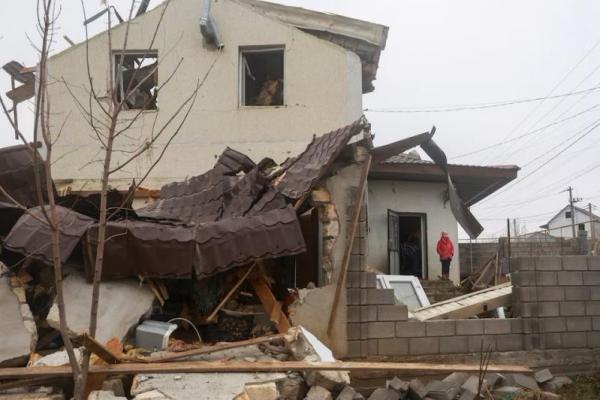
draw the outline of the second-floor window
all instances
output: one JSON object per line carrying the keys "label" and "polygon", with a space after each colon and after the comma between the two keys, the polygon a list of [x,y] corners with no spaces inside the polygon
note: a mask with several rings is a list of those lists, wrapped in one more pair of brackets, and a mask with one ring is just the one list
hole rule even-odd
{"label": "second-floor window", "polygon": [[147,110],[157,110],[158,82],[158,55],[156,51],[144,51],[136,52],[126,51],[121,65],[122,52],[116,52],[114,58],[115,84],[115,89],[117,92],[117,101],[125,100],[126,109]]}
{"label": "second-floor window", "polygon": [[280,106],[284,105],[284,48],[280,46],[275,47],[245,48],[240,49],[240,104],[243,106]]}

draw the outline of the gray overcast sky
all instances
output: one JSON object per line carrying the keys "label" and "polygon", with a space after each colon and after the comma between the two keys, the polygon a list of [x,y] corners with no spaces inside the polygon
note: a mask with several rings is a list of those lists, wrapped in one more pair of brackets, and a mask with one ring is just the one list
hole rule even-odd
{"label": "gray overcast sky", "polygon": [[[566,93],[600,85],[600,31],[597,18],[600,14],[600,2],[593,0],[388,0],[359,1],[355,0],[281,0],[282,3],[349,16],[387,25],[390,29],[387,46],[381,58],[375,92],[364,97],[364,106],[368,108],[424,108],[516,100]],[[571,183],[577,196],[600,206],[600,129],[592,131],[559,156],[554,155],[585,132],[585,128],[600,119],[600,107],[589,109],[600,102],[599,90],[590,94],[498,108],[437,113],[366,113],[373,125],[378,146],[437,126],[436,139],[449,156],[451,162],[470,164],[516,164],[522,167],[518,183],[474,207],[473,211],[485,226],[484,237],[504,233],[506,217],[517,218],[532,232],[566,204],[567,195],[559,192]],[[34,0],[12,2],[0,16],[0,53],[3,57],[2,64],[14,58],[31,66],[36,56],[24,33],[34,34]],[[79,0],[63,0],[59,37],[65,34],[76,42],[84,38]],[[538,131],[502,146],[461,158],[457,156],[534,130]],[[0,146],[16,144],[7,122],[1,120]],[[85,0],[89,14],[100,9],[100,0]],[[123,15],[127,14],[128,0],[111,1]],[[1,74],[0,83],[3,93],[9,88],[5,74]],[[544,129],[539,129],[577,113],[581,115]],[[58,50],[68,45],[60,38],[54,46]],[[548,164],[529,176],[539,165],[550,160]],[[97,21],[92,28],[102,30],[102,23]],[[22,107],[21,114],[28,112]]]}

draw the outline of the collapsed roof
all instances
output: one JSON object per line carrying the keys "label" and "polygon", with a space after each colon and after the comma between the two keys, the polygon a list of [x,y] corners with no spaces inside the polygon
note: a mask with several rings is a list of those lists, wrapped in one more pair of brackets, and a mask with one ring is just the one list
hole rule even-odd
{"label": "collapsed roof", "polygon": [[[267,158],[256,164],[240,152],[227,148],[211,170],[182,182],[171,183],[163,186],[158,201],[143,209],[121,215],[107,223],[107,228],[102,279],[106,280],[141,275],[151,278],[206,278],[226,270],[261,260],[296,255],[307,251],[295,208],[291,205],[311,191],[315,184],[327,174],[332,164],[354,137],[364,139],[360,135],[370,125],[362,118],[352,124],[313,139],[303,153],[279,166]],[[97,219],[65,207],[56,206],[59,223],[61,259],[66,262],[79,245],[88,279],[92,280],[99,226]],[[43,217],[41,207],[31,209],[19,219],[6,238],[4,248],[51,264],[50,229]],[[78,211],[94,214],[94,206],[80,207]],[[124,200],[116,195],[115,203]],[[66,200],[63,204],[78,204]],[[93,205],[93,199],[87,201]]]}

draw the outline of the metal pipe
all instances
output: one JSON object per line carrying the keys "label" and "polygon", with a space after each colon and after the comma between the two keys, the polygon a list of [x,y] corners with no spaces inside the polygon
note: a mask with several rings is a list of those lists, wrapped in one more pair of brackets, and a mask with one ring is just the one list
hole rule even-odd
{"label": "metal pipe", "polygon": [[200,18],[200,27],[201,33],[206,40],[212,44],[218,49],[221,49],[224,45],[220,37],[216,24],[212,18],[210,14],[211,0],[204,0],[203,5],[202,14]]}

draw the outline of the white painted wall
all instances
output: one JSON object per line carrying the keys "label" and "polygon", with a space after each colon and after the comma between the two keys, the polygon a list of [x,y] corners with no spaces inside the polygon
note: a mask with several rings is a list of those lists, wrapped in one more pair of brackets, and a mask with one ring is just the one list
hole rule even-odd
{"label": "white painted wall", "polygon": [[370,179],[368,183],[368,245],[369,253],[367,258],[369,266],[386,271],[388,262],[388,230],[387,213],[388,209],[399,212],[422,213],[427,214],[427,251],[429,278],[434,279],[441,275],[441,265],[436,250],[436,246],[442,231],[448,232],[454,244],[455,252],[450,271],[450,279],[457,284],[460,280],[458,238],[458,224],[452,213],[449,203],[444,204],[443,199],[447,186],[442,183],[434,183],[382,180],[374,180]]}
{"label": "white painted wall", "polygon": [[[227,145],[245,153],[255,160],[268,156],[280,162],[304,149],[314,134],[321,134],[343,126],[359,118],[362,113],[361,61],[354,53],[255,12],[248,6],[235,0],[213,1],[212,12],[226,47],[220,53],[205,45],[198,26],[202,5],[201,0],[172,0],[153,46],[157,50],[160,64],[158,75],[159,85],[163,83],[179,62],[183,60],[176,74],[158,95],[158,111],[147,111],[116,144],[120,150],[130,151],[142,144],[152,135],[152,126],[161,127],[191,92],[197,80],[202,78],[213,62],[217,59],[180,134],[175,138],[161,161],[144,184],[148,188],[159,188],[162,184],[199,174],[212,167],[217,157]],[[53,57],[49,60],[49,72],[55,83],[48,88],[52,110],[50,123],[56,131],[64,123],[63,132],[54,149],[54,178],[58,180],[73,179],[72,190],[96,190],[99,186],[101,146],[62,80],[66,81],[77,99],[84,105],[88,104],[89,85],[85,66],[86,50],[81,43]],[[285,45],[284,77],[285,107],[240,107],[238,103],[239,93],[239,47],[252,45]],[[91,67],[96,93],[106,94],[109,78],[109,61],[108,36],[105,32],[89,40]],[[126,188],[133,178],[139,179],[158,156],[169,136],[170,129],[148,153],[113,176],[111,182],[113,187]],[[163,5],[133,21],[130,28],[128,50],[147,49]],[[112,29],[113,48],[122,47],[125,24]],[[121,163],[129,156],[125,152],[115,152],[113,166]],[[122,114],[124,125],[137,111],[127,111]],[[96,118],[104,118],[97,106],[94,113]],[[180,116],[172,124],[179,123]]]}
{"label": "white painted wall", "polygon": [[[559,213],[548,225],[550,235],[556,237],[569,238],[573,238],[572,230],[571,226],[572,222],[571,218],[566,218],[565,216],[566,212],[570,211],[570,208],[566,208]],[[585,229],[588,233],[588,237],[591,238],[591,230],[590,217],[586,214],[574,208],[575,230],[577,235],[578,228],[577,224],[584,223]],[[594,222],[597,239],[600,235],[600,223]]]}

